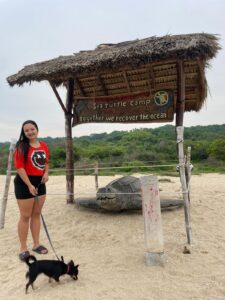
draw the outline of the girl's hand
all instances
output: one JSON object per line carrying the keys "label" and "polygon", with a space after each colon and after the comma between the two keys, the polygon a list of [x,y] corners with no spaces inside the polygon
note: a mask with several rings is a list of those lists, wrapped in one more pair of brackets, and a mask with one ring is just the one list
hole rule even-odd
{"label": "girl's hand", "polygon": [[48,181],[49,177],[48,178],[48,173],[47,172],[45,173],[44,174],[41,181],[42,183],[46,183]]}
{"label": "girl's hand", "polygon": [[29,185],[28,188],[30,193],[34,196],[36,196],[37,192],[35,187],[33,185]]}

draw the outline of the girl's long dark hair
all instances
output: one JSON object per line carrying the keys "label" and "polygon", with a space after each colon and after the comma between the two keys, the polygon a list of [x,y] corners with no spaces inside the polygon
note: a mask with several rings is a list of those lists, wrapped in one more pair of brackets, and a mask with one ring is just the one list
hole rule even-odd
{"label": "girl's long dark hair", "polygon": [[25,136],[24,129],[24,125],[29,124],[31,124],[35,126],[38,132],[38,128],[37,123],[31,120],[26,120],[22,125],[21,132],[18,140],[16,144],[16,147],[20,153],[22,153],[24,157],[24,160],[26,163],[27,159],[30,146],[29,143],[29,139]]}

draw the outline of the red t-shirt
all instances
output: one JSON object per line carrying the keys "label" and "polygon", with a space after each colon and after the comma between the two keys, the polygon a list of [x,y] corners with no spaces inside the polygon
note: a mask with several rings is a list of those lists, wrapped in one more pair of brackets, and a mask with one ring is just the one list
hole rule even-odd
{"label": "red t-shirt", "polygon": [[24,168],[27,174],[27,175],[36,176],[42,176],[44,173],[46,164],[48,164],[49,156],[49,151],[47,146],[45,142],[40,142],[40,146],[36,148],[30,146],[28,153],[27,161],[25,163],[23,153],[19,153],[18,149],[15,150],[14,155],[14,164],[16,169],[23,168]]}

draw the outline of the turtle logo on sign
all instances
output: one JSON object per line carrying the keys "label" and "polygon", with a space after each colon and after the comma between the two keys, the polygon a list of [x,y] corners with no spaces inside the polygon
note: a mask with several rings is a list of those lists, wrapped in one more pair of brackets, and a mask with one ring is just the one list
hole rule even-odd
{"label": "turtle logo on sign", "polygon": [[36,150],[38,151],[33,151],[32,155],[31,156],[31,160],[33,165],[38,169],[43,170],[45,167],[46,157],[46,153],[42,150]]}
{"label": "turtle logo on sign", "polygon": [[156,105],[159,106],[163,106],[167,104],[169,100],[169,96],[167,92],[165,91],[159,91],[155,93],[154,100]]}

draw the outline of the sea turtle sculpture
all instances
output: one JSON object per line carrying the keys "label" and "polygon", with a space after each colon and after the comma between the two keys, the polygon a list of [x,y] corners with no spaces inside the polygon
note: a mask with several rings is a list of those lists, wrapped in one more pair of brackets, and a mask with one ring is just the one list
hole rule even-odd
{"label": "sea turtle sculpture", "polygon": [[[76,204],[79,206],[89,208],[99,208],[104,209],[110,211],[137,210],[141,209],[142,207],[141,190],[140,181],[137,177],[131,176],[124,176],[109,183],[104,187],[97,190],[96,198],[80,198],[76,199]],[[161,208],[168,209],[183,206],[183,200],[160,200]]]}

